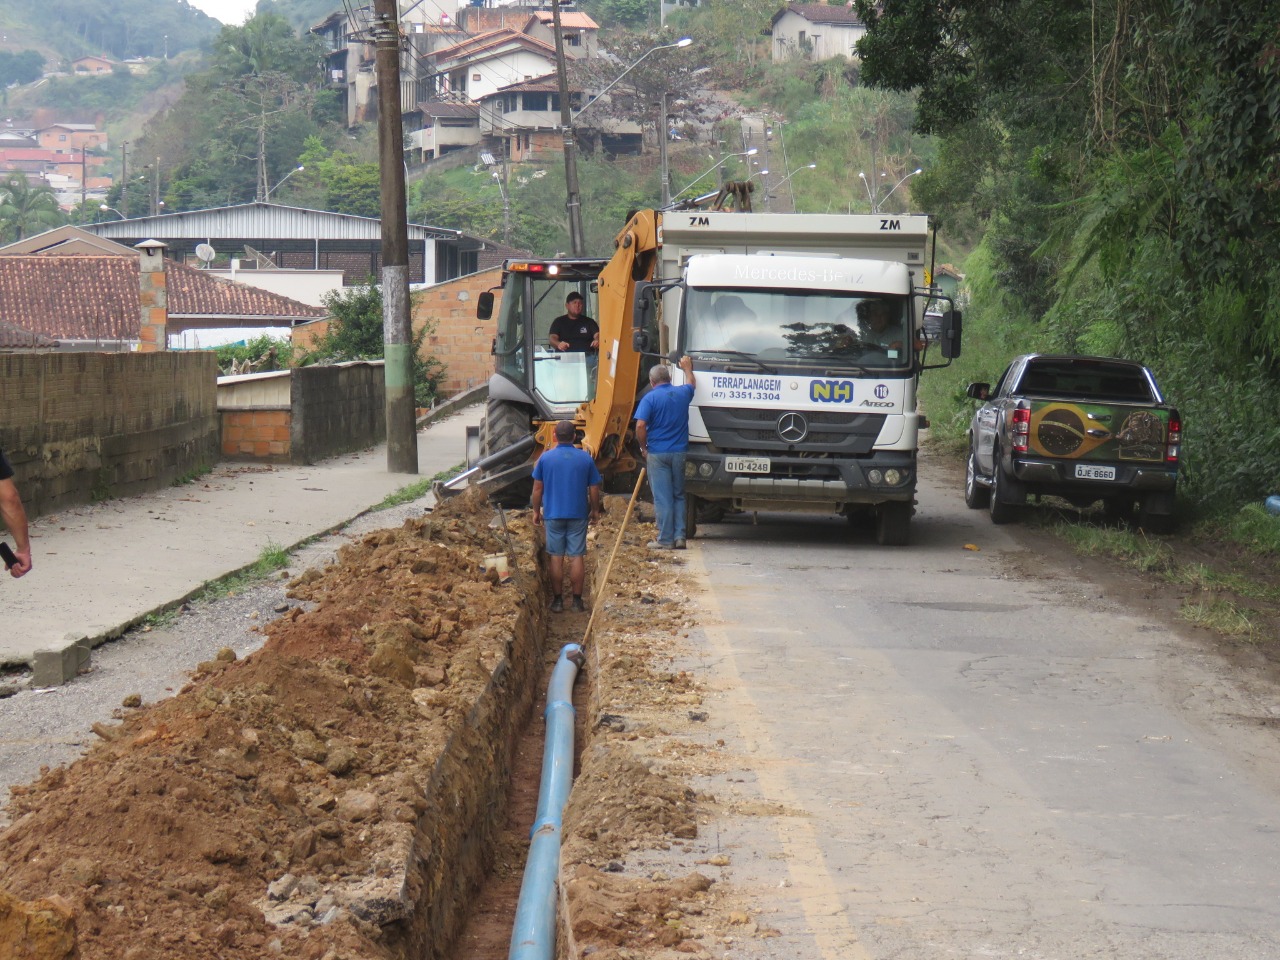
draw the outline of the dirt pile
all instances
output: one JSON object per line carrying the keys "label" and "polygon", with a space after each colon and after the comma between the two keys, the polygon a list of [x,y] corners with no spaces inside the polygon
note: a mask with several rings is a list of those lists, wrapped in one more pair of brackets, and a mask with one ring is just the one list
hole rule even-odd
{"label": "dirt pile", "polygon": [[509,543],[486,505],[460,497],[428,516],[346,546],[328,569],[309,571],[291,586],[298,604],[267,628],[264,648],[239,662],[230,651],[205,665],[179,694],[151,707],[120,710],[121,723],[94,728],[102,740],[83,759],[13,791],[12,824],[0,837],[0,956],[150,960],[190,958],[374,958],[398,955],[397,937],[416,942],[439,934],[420,915],[424,903],[463,896],[482,863],[458,870],[458,879],[442,880],[417,869],[427,859],[462,860],[458,844],[493,792],[477,780],[500,775],[507,761],[498,701],[518,699],[524,663],[540,674],[540,652],[530,649],[537,615],[526,601],[539,587],[527,572],[508,585],[483,567],[485,556],[509,552],[515,569],[535,570],[528,536]]}

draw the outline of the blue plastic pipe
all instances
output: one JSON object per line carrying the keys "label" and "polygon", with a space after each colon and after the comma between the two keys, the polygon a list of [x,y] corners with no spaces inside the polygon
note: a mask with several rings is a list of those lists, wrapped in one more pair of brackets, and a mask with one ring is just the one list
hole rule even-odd
{"label": "blue plastic pipe", "polygon": [[572,703],[572,690],[583,658],[582,647],[570,643],[562,649],[548,685],[544,753],[538,807],[531,833],[531,841],[518,901],[508,960],[553,960],[556,941],[556,898],[562,830],[562,815],[569,796],[573,778],[575,710]]}

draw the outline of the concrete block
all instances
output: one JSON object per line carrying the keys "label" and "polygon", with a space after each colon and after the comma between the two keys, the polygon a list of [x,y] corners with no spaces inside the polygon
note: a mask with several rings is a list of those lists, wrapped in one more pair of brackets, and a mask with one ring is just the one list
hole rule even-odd
{"label": "concrete block", "polygon": [[81,669],[89,667],[91,654],[91,643],[87,636],[75,634],[67,634],[64,638],[64,645],[59,649],[39,650],[34,653],[31,682],[33,687],[40,688],[59,686],[75,678]]}

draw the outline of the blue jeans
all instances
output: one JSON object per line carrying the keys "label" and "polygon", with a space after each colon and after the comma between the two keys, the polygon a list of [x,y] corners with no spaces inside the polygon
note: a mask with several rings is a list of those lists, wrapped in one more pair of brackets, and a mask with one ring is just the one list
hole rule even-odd
{"label": "blue jeans", "polygon": [[658,541],[667,545],[686,539],[685,470],[686,455],[685,451],[660,453],[650,451],[647,458],[647,468],[650,487],[654,502],[658,528]]}

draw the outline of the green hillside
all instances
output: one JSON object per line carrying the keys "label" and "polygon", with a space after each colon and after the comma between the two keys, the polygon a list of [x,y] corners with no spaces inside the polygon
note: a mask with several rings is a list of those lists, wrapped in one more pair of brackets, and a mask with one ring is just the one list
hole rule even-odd
{"label": "green hillside", "polygon": [[49,60],[46,69],[56,69],[61,63],[86,55],[104,55],[116,60],[144,57],[172,56],[206,46],[222,27],[219,22],[181,0],[6,0],[0,7],[0,31],[4,37],[0,49],[15,53],[24,50],[37,50]]}

